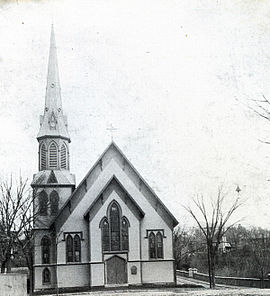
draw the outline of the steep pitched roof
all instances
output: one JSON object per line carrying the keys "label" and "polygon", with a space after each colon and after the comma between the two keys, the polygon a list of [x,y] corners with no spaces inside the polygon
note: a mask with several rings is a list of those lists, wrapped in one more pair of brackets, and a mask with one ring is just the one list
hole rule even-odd
{"label": "steep pitched roof", "polygon": [[67,127],[67,118],[63,114],[61,96],[61,92],[59,75],[57,57],[55,38],[53,26],[52,26],[51,30],[49,58],[48,67],[47,82],[45,104],[44,115],[40,117],[40,129],[37,138],[39,139],[44,137],[53,136],[61,137],[67,139],[70,143],[70,138]]}
{"label": "steep pitched roof", "polygon": [[[140,191],[144,192],[146,191],[150,193],[153,198],[152,200],[149,200],[153,207],[158,208],[169,218],[174,228],[178,224],[177,220],[172,214],[158,197],[152,189],[147,183],[141,176],[117,145],[112,141],[110,145],[106,149],[86,175],[78,186],[73,193],[65,203],[61,209],[56,217],[52,221],[50,225],[52,226],[61,216],[65,211],[68,217],[74,208],[77,206],[87,190],[87,180],[89,177],[98,166],[102,169],[109,161],[111,160],[107,159],[113,156],[109,156],[111,150],[112,154],[122,167],[129,167],[136,177],[133,181],[136,186],[140,188]],[[82,190],[82,188],[86,188],[86,190]]]}
{"label": "steep pitched roof", "polygon": [[[103,199],[103,194],[107,189],[112,190],[118,187],[124,194],[126,199],[128,199],[137,211],[139,217],[142,218],[145,214],[143,210],[141,208],[128,192],[126,191],[124,187],[118,179],[113,174],[113,176],[109,181],[103,188],[99,194],[85,212],[84,215],[85,218],[92,210],[100,199]],[[125,200],[125,203],[127,203],[127,200]],[[102,200],[102,204],[104,201],[105,200]],[[120,196],[121,198],[121,193]]]}
{"label": "steep pitched roof", "polygon": [[45,186],[49,185],[56,186],[59,184],[62,186],[70,185],[75,186],[75,176],[68,171],[64,170],[56,170],[52,171],[48,170],[43,170],[45,171],[40,171],[36,174],[34,175],[33,180],[31,184],[32,187],[41,186],[41,185]]}

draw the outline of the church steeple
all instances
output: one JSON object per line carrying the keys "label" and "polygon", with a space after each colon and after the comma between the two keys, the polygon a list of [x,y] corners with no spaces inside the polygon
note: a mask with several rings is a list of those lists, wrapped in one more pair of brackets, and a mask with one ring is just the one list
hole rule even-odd
{"label": "church steeple", "polygon": [[51,28],[50,47],[48,67],[47,81],[45,103],[44,115],[40,117],[40,129],[38,134],[37,139],[40,140],[47,137],[57,137],[65,139],[70,143],[70,139],[67,127],[67,120],[66,116],[64,116],[62,108],[61,93],[59,74],[58,67],[57,54],[54,31],[53,24]]}
{"label": "church steeple", "polygon": [[39,145],[39,171],[60,170],[69,170],[69,147],[70,139],[67,126],[67,118],[64,116],[62,108],[60,82],[58,68],[56,46],[53,25],[51,29],[50,46],[48,68],[45,102],[44,115],[40,116],[40,129],[37,138]]}

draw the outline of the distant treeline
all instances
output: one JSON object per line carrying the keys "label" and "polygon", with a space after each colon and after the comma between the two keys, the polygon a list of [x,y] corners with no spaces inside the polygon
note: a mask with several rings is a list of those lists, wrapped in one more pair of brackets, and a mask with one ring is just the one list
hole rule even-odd
{"label": "distant treeline", "polygon": [[[216,275],[225,276],[247,277],[266,278],[270,270],[270,231],[268,230],[256,227],[247,228],[239,224],[229,229],[219,246],[219,251],[216,260]],[[174,233],[174,251],[176,262],[176,268],[179,269],[186,270],[190,267],[197,268],[199,272],[208,273],[207,252],[207,247],[205,239],[198,228],[185,228],[178,227]]]}

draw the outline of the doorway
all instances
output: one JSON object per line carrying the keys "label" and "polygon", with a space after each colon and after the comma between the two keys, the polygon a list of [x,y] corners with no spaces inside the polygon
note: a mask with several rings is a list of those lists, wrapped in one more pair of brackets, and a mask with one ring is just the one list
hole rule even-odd
{"label": "doorway", "polygon": [[127,282],[127,273],[126,260],[118,256],[114,256],[112,257],[106,261],[107,271],[107,284],[118,284],[116,285],[122,284],[126,284]]}

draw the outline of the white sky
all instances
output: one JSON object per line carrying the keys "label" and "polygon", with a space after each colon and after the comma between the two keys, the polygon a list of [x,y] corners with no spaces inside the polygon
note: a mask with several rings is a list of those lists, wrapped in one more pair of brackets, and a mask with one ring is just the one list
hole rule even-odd
{"label": "white sky", "polygon": [[251,224],[270,228],[269,202],[270,170],[270,147],[261,143],[257,139],[270,139],[270,125],[257,117],[234,98],[244,102],[249,98],[261,98],[262,94],[270,98],[270,8],[269,1],[238,0],[155,0],[143,1],[137,0],[43,1],[0,1],[0,155],[1,177],[6,178],[10,173],[22,175],[30,179],[37,170],[38,148],[36,137],[39,127],[39,115],[43,114],[51,24],[53,19],[55,29],[64,113],[68,116],[69,130],[71,137],[71,172],[76,173],[77,185],[110,142],[110,133],[107,129],[111,124],[118,129],[114,134],[114,140],[181,223],[191,223],[181,205],[188,204],[192,196],[197,193],[212,194],[222,182],[234,196],[237,183],[241,187],[243,198],[248,200],[239,212],[239,216],[245,216],[244,224]]}

